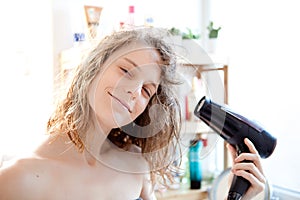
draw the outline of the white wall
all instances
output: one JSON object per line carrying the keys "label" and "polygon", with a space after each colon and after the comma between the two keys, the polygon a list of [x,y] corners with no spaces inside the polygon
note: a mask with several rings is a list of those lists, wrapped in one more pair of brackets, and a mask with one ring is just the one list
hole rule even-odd
{"label": "white wall", "polygon": [[184,31],[188,27],[197,32],[201,32],[202,22],[202,2],[198,0],[175,1],[169,0],[122,0],[123,1],[115,0],[53,0],[54,26],[54,64],[58,70],[59,66],[58,60],[60,52],[65,49],[71,48],[73,44],[73,33],[76,31],[81,31],[86,33],[86,26],[83,5],[91,5],[103,7],[103,8],[100,18],[99,33],[99,37],[109,33],[114,29],[118,29],[120,21],[126,21],[128,17],[128,5],[135,5],[135,24],[138,26],[144,24],[144,17],[149,15],[153,17],[155,26],[170,28],[174,26]]}
{"label": "white wall", "polygon": [[1,129],[0,134],[0,154],[5,153],[11,154],[23,152],[32,148],[45,133],[46,121],[49,115],[49,111],[52,101],[52,72],[53,68],[52,11],[52,7],[51,0],[40,1],[38,0],[9,0],[1,3],[0,11],[1,37],[0,54],[1,58],[0,87],[1,94],[0,103],[0,125]]}
{"label": "white wall", "polygon": [[270,182],[277,185],[300,191],[300,181],[299,170],[300,166],[298,145],[300,140],[299,123],[300,109],[299,104],[300,100],[299,89],[300,82],[299,75],[299,56],[300,36],[299,18],[300,18],[298,1],[290,0],[283,1],[277,0],[271,0],[263,1],[255,0],[243,1],[233,0],[227,1],[217,0],[213,0],[212,9],[212,19],[217,23],[223,27],[220,32],[221,40],[219,46],[219,50],[230,56],[229,73],[229,103],[231,107],[243,114],[262,123],[270,132],[278,138],[278,144],[274,152],[269,159],[264,160],[264,166],[265,172]]}

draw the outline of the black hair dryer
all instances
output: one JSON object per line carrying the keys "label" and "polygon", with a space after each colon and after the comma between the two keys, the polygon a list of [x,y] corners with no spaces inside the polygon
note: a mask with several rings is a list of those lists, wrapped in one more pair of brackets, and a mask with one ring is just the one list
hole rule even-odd
{"label": "black hair dryer", "polygon": [[[225,140],[236,148],[238,154],[245,152],[249,152],[248,148],[244,142],[244,138],[248,138],[254,145],[262,159],[270,156],[273,152],[277,143],[277,139],[256,123],[238,114],[233,112],[227,107],[219,105],[213,102],[209,99],[204,96],[198,103],[193,113],[206,124],[220,135]],[[250,182],[240,176],[234,176],[228,195],[228,200],[239,200],[245,193],[250,186]]]}

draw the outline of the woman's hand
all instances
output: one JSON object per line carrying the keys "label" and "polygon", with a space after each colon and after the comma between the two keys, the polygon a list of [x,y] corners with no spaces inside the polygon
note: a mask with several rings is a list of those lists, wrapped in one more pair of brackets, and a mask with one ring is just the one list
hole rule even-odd
{"label": "woman's hand", "polygon": [[[232,156],[233,164],[232,169],[232,173],[238,176],[242,176],[250,182],[250,187],[244,195],[242,199],[244,200],[248,200],[254,197],[265,189],[266,180],[264,176],[262,167],[260,157],[255,147],[251,141],[248,139],[246,137],[244,141],[250,151],[250,153],[243,153],[237,156],[235,148],[231,145],[227,143],[227,148],[228,148]],[[250,161],[252,162],[241,162],[244,160]]]}

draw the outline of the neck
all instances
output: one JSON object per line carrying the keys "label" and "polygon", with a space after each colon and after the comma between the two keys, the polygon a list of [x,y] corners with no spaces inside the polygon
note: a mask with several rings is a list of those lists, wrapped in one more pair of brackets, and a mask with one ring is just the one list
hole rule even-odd
{"label": "neck", "polygon": [[105,132],[101,129],[96,126],[89,129],[85,134],[85,138],[82,137],[85,149],[82,154],[78,152],[78,148],[71,142],[68,136],[63,134],[59,135],[51,136],[47,138],[45,142],[34,151],[35,156],[57,158],[66,160],[70,160],[77,161],[83,158],[86,163],[91,166],[96,164],[96,160],[99,159],[100,152],[109,150],[109,145],[106,144],[107,136],[111,130]]}

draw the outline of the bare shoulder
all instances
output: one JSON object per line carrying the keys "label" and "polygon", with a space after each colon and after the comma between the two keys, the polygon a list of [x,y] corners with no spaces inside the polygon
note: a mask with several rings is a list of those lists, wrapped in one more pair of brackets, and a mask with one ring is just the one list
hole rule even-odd
{"label": "bare shoulder", "polygon": [[47,168],[46,163],[36,158],[23,158],[15,161],[4,167],[0,168],[0,199],[34,199],[33,197],[39,197],[38,193],[44,191],[47,185],[46,182],[49,177],[45,171]]}
{"label": "bare shoulder", "polygon": [[143,200],[156,200],[156,198],[152,182],[150,176],[149,172],[148,174],[147,172],[144,176],[143,183],[143,185],[141,193],[140,197],[141,196]]}

